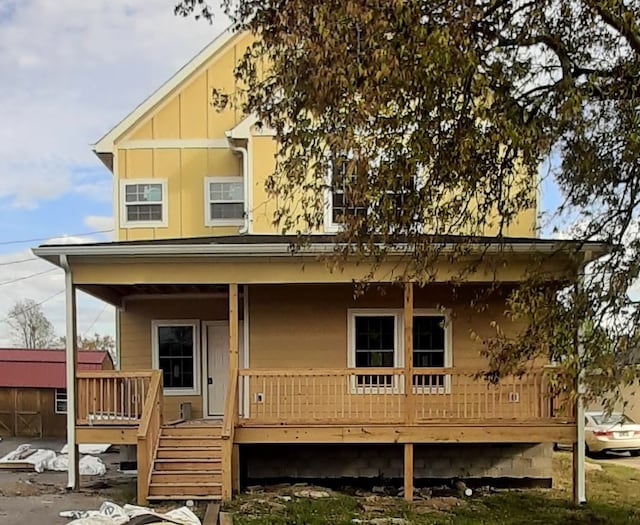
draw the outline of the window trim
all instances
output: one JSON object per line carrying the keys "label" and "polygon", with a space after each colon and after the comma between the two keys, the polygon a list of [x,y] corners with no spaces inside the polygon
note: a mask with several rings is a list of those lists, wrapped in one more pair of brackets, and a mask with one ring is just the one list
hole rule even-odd
{"label": "window trim", "polygon": [[[333,169],[330,167],[325,174],[324,197],[323,223],[325,233],[337,233],[342,231],[343,227],[342,223],[337,223],[333,221],[333,197],[334,193],[333,188]],[[424,186],[424,177],[423,173],[418,173],[413,176],[413,181],[416,188]],[[388,194],[393,194],[396,192],[387,191]],[[368,207],[367,214],[371,211]]]}
{"label": "window trim", "polygon": [[[421,308],[413,310],[413,317],[444,317],[444,369],[452,368],[453,348],[452,313],[450,308],[445,309],[431,308]],[[434,387],[412,386],[414,393],[431,394],[451,394],[451,374],[444,374],[444,387]]]}
{"label": "window trim", "polygon": [[[67,388],[55,388],[54,395],[54,408],[55,414],[67,414],[68,409],[68,405]],[[67,408],[63,411],[58,408],[58,403],[62,403],[60,402],[64,402]],[[64,399],[59,399],[59,397],[62,393],[64,391]]]}
{"label": "window trim", "polygon": [[165,319],[151,321],[152,331],[152,368],[156,370],[160,370],[159,363],[159,353],[158,328],[165,326],[189,326],[193,327],[193,364],[194,368],[193,381],[193,388],[181,388],[163,387],[163,395],[169,396],[200,395],[200,383],[201,379],[200,374],[200,321],[197,319],[179,319],[177,320]]}
{"label": "window trim", "polygon": [[210,183],[217,183],[233,182],[241,184],[243,189],[243,197],[242,201],[243,207],[243,215],[247,214],[246,205],[246,200],[244,178],[238,174],[233,176],[208,176],[204,178],[204,189],[203,193],[204,201],[204,222],[205,226],[240,226],[244,225],[246,218],[244,217],[236,219],[212,219],[210,215],[210,204],[217,202],[237,203],[240,201],[212,201],[210,198]]}
{"label": "window trim", "polygon": [[[356,336],[355,323],[357,317],[371,317],[388,316],[394,318],[394,363],[392,368],[399,368],[404,367],[402,309],[376,308],[349,308],[347,311],[348,317],[347,340],[347,364],[348,368],[353,369],[358,368],[356,365]],[[398,377],[394,375],[391,385],[358,385],[356,375],[351,374],[349,382],[351,393],[378,393],[385,391],[392,393],[401,393],[402,386],[399,382]],[[375,375],[375,367],[360,367],[364,370],[372,370],[371,375]]]}
{"label": "window trim", "polygon": [[[137,178],[133,179],[122,179],[120,182],[120,227],[129,229],[136,228],[163,227],[167,227],[168,223],[168,207],[167,182],[167,178]],[[162,219],[158,221],[149,220],[147,221],[128,221],[127,216],[126,187],[132,185],[137,185],[140,184],[160,184],[162,187],[162,200],[160,203],[162,207]]]}
{"label": "window trim", "polygon": [[[394,317],[395,342],[394,357],[394,368],[404,368],[404,312],[402,308],[348,308],[347,313],[347,368],[356,368],[355,361],[355,318],[365,316],[376,317],[385,315]],[[444,317],[445,343],[444,368],[451,368],[453,360],[453,334],[452,313],[451,309],[425,308],[418,308],[413,310],[413,316],[423,316]],[[447,394],[451,392],[451,374],[445,374],[445,388],[433,388],[413,387],[413,393],[436,394]],[[357,386],[355,375],[350,380],[351,393],[365,393],[374,392],[384,387],[365,387]],[[403,386],[394,381],[393,385],[386,388],[392,388],[394,393],[401,393]],[[375,366],[367,369],[374,370]]]}

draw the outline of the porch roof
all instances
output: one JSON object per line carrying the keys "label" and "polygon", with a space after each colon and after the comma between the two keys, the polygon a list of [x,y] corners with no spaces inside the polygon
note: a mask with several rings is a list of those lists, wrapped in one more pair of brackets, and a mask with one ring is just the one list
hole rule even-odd
{"label": "porch roof", "polygon": [[[45,244],[33,249],[35,254],[59,265],[59,255],[80,256],[190,256],[199,255],[245,257],[267,257],[296,255],[303,256],[312,256],[329,253],[337,247],[335,235],[319,234],[302,239],[294,235],[254,234],[193,237],[128,241],[118,241],[72,245],[64,244]],[[610,251],[611,246],[605,242],[513,237],[500,237],[449,235],[424,235],[419,242],[434,244],[445,250],[464,244],[483,252],[554,253],[576,254],[588,252],[600,256]],[[399,242],[396,246],[398,254],[405,253],[409,245]]]}

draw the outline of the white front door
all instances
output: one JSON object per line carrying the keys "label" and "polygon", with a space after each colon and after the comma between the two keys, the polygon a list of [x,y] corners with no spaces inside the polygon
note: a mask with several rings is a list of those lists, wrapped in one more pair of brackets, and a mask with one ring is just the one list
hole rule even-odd
{"label": "white front door", "polygon": [[[207,351],[207,384],[208,416],[222,416],[224,412],[224,406],[227,383],[229,356],[229,333],[228,324],[225,320],[224,322],[214,322],[206,324]],[[242,354],[243,350],[243,331],[242,322],[239,322],[238,337],[238,343],[239,353]]]}

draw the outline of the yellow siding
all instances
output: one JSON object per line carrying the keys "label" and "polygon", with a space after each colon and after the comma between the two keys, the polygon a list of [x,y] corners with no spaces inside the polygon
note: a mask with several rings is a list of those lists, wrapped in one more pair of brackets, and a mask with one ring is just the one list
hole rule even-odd
{"label": "yellow siding", "polygon": [[[347,366],[347,309],[352,308],[402,308],[402,290],[397,287],[387,287],[384,296],[374,289],[354,300],[352,285],[285,285],[281,286],[261,285],[250,287],[249,325],[250,329],[250,368],[342,368]],[[491,334],[490,321],[498,321],[507,334],[518,327],[504,318],[504,299],[498,296],[493,298],[485,312],[479,313],[468,305],[473,289],[466,293],[459,294],[457,299],[452,299],[450,288],[445,285],[432,285],[423,289],[415,288],[415,308],[433,308],[441,306],[451,309],[452,323],[453,366],[459,368],[479,368],[485,363],[479,354],[480,344],[472,339],[471,332],[486,336]]]}
{"label": "yellow siding", "polygon": [[[162,262],[146,260],[142,257],[133,259],[126,258],[108,263],[100,260],[88,261],[84,264],[74,264],[74,282],[81,285],[157,283],[247,283],[349,283],[367,278],[370,268],[365,264],[345,263],[342,269],[331,272],[325,263],[312,257],[304,258],[290,256],[273,258],[233,258],[211,261],[200,259],[182,259],[172,262]],[[527,271],[531,263],[530,259],[513,256],[508,263],[495,268],[489,264],[479,266],[477,272],[466,276],[467,282],[520,282],[528,275]],[[548,273],[549,279],[568,277],[574,269],[570,262],[556,256],[553,260],[547,259],[539,271]],[[401,264],[393,259],[382,264],[373,276],[373,281],[390,282],[403,277]],[[445,282],[457,277],[464,267],[462,262],[454,266],[442,262],[435,277],[436,281]]]}
{"label": "yellow siding", "polygon": [[[239,227],[206,227],[204,215],[204,176],[234,176],[243,174],[240,158],[228,148],[225,134],[245,118],[239,110],[239,103],[220,112],[212,104],[212,91],[218,89],[232,95],[241,95],[232,71],[252,40],[251,35],[236,35],[204,64],[115,141],[115,160],[117,179],[154,178],[166,178],[169,182],[169,219],[167,227],[147,228],[118,228],[118,240],[166,238],[235,234],[239,232]],[[252,197],[250,204],[253,214],[252,229],[254,233],[278,233],[272,224],[277,202],[266,195],[265,182],[275,165],[274,156],[276,145],[273,138],[268,136],[253,136],[248,140],[250,181]],[[535,236],[535,209],[521,212],[518,220],[508,228],[507,236]],[[155,146],[152,141],[174,141],[178,154],[161,150],[175,145]],[[204,140],[219,141],[209,147],[187,143]],[[116,213],[120,213],[120,192],[113,207]],[[487,229],[486,234],[496,233],[493,229]],[[134,144],[143,140],[145,144]]]}
{"label": "yellow siding", "polygon": [[[120,335],[120,357],[122,370],[143,370],[152,368],[151,340],[152,329],[151,324],[153,320],[173,320],[184,319],[223,320],[228,318],[228,304],[226,298],[181,299],[169,298],[159,299],[141,299],[129,301],[121,316]],[[166,421],[178,418],[179,402],[190,401],[192,405],[192,414],[194,418],[202,417],[202,402],[201,395],[191,396],[170,396],[164,395],[165,407],[164,416]]]}
{"label": "yellow siding", "polygon": [[251,152],[253,180],[250,182],[253,195],[252,211],[253,221],[252,225],[254,233],[273,233],[275,229],[273,224],[274,214],[276,210],[276,201],[268,195],[265,188],[265,184],[268,176],[272,173],[275,167],[275,160],[274,156],[276,149],[275,141],[270,137],[253,137],[251,144]]}

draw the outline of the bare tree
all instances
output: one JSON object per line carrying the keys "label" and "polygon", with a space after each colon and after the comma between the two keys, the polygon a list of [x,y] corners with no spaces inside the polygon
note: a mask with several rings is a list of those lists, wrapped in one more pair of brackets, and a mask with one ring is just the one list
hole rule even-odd
{"label": "bare tree", "polygon": [[53,326],[44,313],[41,306],[32,299],[25,299],[16,302],[9,312],[8,319],[8,323],[11,329],[12,336],[16,344],[22,347],[31,349],[46,348],[53,344],[55,340],[55,335]]}

